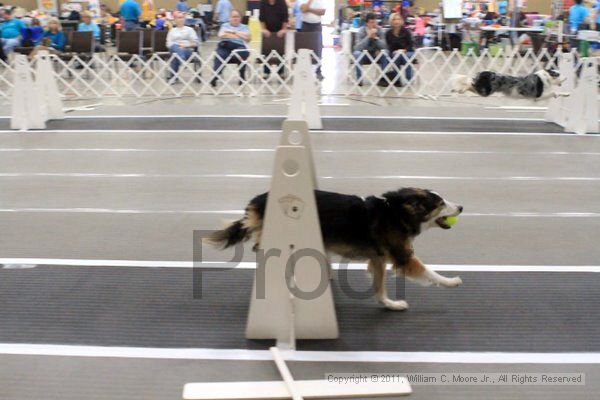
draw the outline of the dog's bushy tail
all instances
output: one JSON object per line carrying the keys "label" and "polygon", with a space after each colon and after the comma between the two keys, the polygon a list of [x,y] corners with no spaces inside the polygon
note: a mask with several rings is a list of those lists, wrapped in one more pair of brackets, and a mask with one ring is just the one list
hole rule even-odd
{"label": "dog's bushy tail", "polygon": [[223,229],[214,232],[205,239],[213,245],[224,249],[232,246],[236,244],[249,238],[249,230],[245,227],[243,218],[233,222]]}

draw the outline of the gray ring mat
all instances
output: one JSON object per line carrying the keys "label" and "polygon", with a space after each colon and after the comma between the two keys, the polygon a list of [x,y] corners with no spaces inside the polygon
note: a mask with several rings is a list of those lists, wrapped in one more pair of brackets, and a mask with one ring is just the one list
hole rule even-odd
{"label": "gray ring mat", "polygon": [[[47,122],[47,130],[134,130],[138,131],[153,130],[280,130],[284,117],[240,118],[216,117],[192,117],[170,118],[148,116],[143,118],[80,118],[74,117],[62,120],[52,120]],[[391,119],[345,118],[323,118],[323,124],[324,130],[346,131],[431,131],[454,132],[510,132],[533,133],[564,133],[564,129],[556,124],[540,121],[504,120],[500,121],[490,120],[416,119]],[[10,119],[0,119],[0,130],[10,130]]]}
{"label": "gray ring mat", "polygon": [[[0,343],[19,343],[156,347],[266,349],[273,341],[245,340],[244,331],[254,271],[246,269],[224,270],[202,269],[202,299],[193,299],[193,268],[140,268],[39,266],[31,269],[0,269]],[[370,298],[351,298],[346,295],[349,284],[357,293],[370,288],[366,272],[353,270],[336,277],[332,282],[340,331],[340,339],[299,341],[299,350],[378,351],[486,351],[521,352],[600,352],[600,274],[587,273],[485,272],[460,272],[464,284],[457,288],[422,287],[390,277],[388,283],[397,287],[412,307],[406,312],[387,311]]]}

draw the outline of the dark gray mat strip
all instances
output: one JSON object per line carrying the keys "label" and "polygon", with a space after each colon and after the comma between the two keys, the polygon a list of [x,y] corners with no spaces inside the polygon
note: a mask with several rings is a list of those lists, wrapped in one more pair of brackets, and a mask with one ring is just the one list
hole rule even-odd
{"label": "dark gray mat strip", "polygon": [[[213,382],[271,380],[282,380],[274,364],[270,361],[174,360],[133,359],[12,355],[0,355],[0,395],[3,400],[38,400],[43,399],[76,400],[180,400],[183,387],[187,382]],[[287,361],[288,366],[295,379],[324,379],[331,374],[378,374],[406,376],[410,374],[443,373],[450,377],[465,373],[581,373],[585,374],[585,385],[520,385],[502,386],[480,385],[413,385],[413,392],[406,400],[430,400],[434,399],[453,400],[513,400],[517,399],[538,400],[586,400],[595,399],[600,388],[600,367],[596,365],[485,364],[391,363],[355,363],[301,362]]]}
{"label": "dark gray mat strip", "polygon": [[[55,130],[166,130],[280,130],[284,118],[265,117],[233,118],[221,117],[203,118],[165,118],[148,116],[144,118],[71,118],[63,120],[48,121],[46,129]],[[501,132],[540,133],[564,133],[563,129],[555,124],[544,122],[509,120],[504,121],[484,120],[430,120],[380,119],[358,118],[323,118],[324,130],[349,131],[431,131],[454,132]],[[0,119],[0,129],[5,130],[10,129],[10,119]]]}
{"label": "dark gray mat strip", "polygon": [[[34,269],[0,270],[0,342],[120,346],[227,348],[266,349],[271,341],[249,341],[244,338],[244,328],[254,270],[203,271],[203,299],[192,298],[192,269],[40,267]],[[368,282],[363,271],[349,271],[346,284],[341,278],[333,281],[341,336],[339,340],[302,341],[298,348],[306,350],[375,351],[451,351],[600,352],[600,273],[461,273],[465,285],[456,289],[424,288],[407,283],[405,297],[412,308],[405,312],[387,311],[369,299],[353,299],[345,295],[349,285],[358,291],[365,291]]]}

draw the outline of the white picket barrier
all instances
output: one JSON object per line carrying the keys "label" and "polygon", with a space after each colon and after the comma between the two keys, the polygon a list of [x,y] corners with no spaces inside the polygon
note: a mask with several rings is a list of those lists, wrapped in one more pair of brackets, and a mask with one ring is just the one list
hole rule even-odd
{"label": "white picket barrier", "polygon": [[359,397],[407,395],[413,392],[406,377],[389,382],[374,382],[357,385],[341,385],[323,380],[294,380],[284,361],[284,353],[293,357],[296,339],[336,339],[339,335],[337,320],[330,283],[330,267],[324,248],[314,192],[317,186],[308,126],[305,120],[286,120],[283,125],[283,131],[280,144],[276,150],[274,166],[257,258],[258,262],[252,293],[245,335],[249,339],[276,339],[276,347],[271,348],[271,354],[283,380],[262,382],[191,383],[184,385],[183,399],[189,400],[212,399],[286,399]]}
{"label": "white picket barrier", "polygon": [[[210,95],[265,96],[289,96],[292,92],[292,75],[282,76],[272,73],[269,79],[263,78],[262,70],[268,57],[289,69],[298,56],[293,50],[293,42],[287,41],[285,55],[273,54],[265,56],[251,49],[250,56],[244,63],[247,69],[246,80],[241,86],[235,65],[228,66],[219,79],[219,85],[212,87],[209,83],[215,75],[213,69],[214,54],[195,53],[187,60],[181,60],[177,83],[172,85],[166,78],[172,58],[165,60],[156,55],[146,58],[137,55],[126,61],[116,55],[108,56],[95,54],[91,60],[76,58],[66,61],[54,55],[49,56],[54,67],[53,72],[60,94],[67,98],[86,99],[135,97],[139,98],[194,97]],[[551,54],[545,49],[536,54],[531,50],[523,54],[518,52],[492,54],[486,51],[478,55],[461,55],[459,51],[445,52],[438,48],[423,48],[417,50],[404,65],[397,65],[393,60],[389,63],[387,72],[392,72],[402,80],[403,86],[378,87],[376,83],[382,78],[394,83],[378,65],[379,57],[364,56],[369,64],[359,65],[368,81],[360,87],[355,76],[356,59],[346,50],[333,56],[338,74],[326,74],[324,88],[332,95],[437,97],[451,94],[451,77],[457,74],[472,75],[486,69],[513,75],[526,75],[540,69],[557,65],[557,54]],[[6,64],[0,61],[0,98],[11,98],[12,78],[17,63]],[[406,78],[409,67],[412,71],[412,80]],[[338,79],[333,85],[328,79]],[[230,61],[234,54],[224,61]],[[394,55],[396,61],[401,55]],[[317,59],[313,52],[310,57]],[[346,34],[344,40],[349,41]]]}
{"label": "white picket barrier", "polygon": [[15,56],[15,71],[13,77],[13,89],[11,119],[11,129],[25,130],[34,129],[45,129],[47,120],[64,118],[61,99],[56,84],[47,52],[43,51],[38,55],[37,62],[36,82],[33,81],[29,63],[26,56],[20,54]]}
{"label": "white picket barrier", "polygon": [[300,49],[298,53],[298,58],[295,66],[293,70],[293,84],[292,91],[288,113],[288,119],[293,120],[306,120],[310,129],[322,129],[322,122],[319,108],[317,95],[318,85],[315,77],[312,71],[312,60],[311,51],[306,49]]}
{"label": "white picket barrier", "polygon": [[[564,128],[566,132],[572,132],[577,134],[596,133],[600,132],[598,121],[598,58],[583,58],[577,65],[572,54],[564,54],[559,62],[560,74],[566,79],[561,86],[561,91],[569,95],[565,97],[561,96],[550,100],[546,116],[547,121],[556,123]],[[580,78],[576,80],[576,69],[580,69]]]}

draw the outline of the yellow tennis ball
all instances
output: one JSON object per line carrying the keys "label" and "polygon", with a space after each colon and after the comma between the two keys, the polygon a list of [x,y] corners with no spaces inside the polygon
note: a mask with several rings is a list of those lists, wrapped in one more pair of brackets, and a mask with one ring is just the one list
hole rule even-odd
{"label": "yellow tennis ball", "polygon": [[458,216],[450,216],[445,218],[445,223],[449,226],[453,226],[458,220]]}

